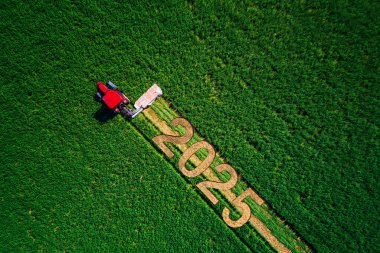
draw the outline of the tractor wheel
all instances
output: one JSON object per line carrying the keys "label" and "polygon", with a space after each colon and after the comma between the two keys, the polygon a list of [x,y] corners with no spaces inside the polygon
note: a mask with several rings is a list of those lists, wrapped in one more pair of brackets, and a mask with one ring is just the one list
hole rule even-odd
{"label": "tractor wheel", "polygon": [[124,98],[127,102],[126,104],[127,104],[131,103],[130,99],[124,95],[122,91],[120,91],[122,94]]}
{"label": "tractor wheel", "polygon": [[98,102],[101,102],[102,100],[102,96],[100,92],[96,92],[95,97],[94,95],[94,99]]}
{"label": "tractor wheel", "polygon": [[124,116],[127,114],[127,109],[126,108],[122,108],[121,110],[120,108],[120,114]]}
{"label": "tractor wheel", "polygon": [[106,84],[107,87],[113,90],[117,90],[118,88],[118,86],[114,84],[110,81],[107,81]]}

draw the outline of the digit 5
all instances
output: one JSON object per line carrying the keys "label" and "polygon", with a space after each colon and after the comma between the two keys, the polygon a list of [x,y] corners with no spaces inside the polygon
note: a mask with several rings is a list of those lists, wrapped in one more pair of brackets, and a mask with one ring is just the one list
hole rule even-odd
{"label": "digit 5", "polygon": [[238,220],[232,220],[230,217],[230,211],[226,206],[223,210],[222,215],[223,219],[226,223],[229,226],[235,228],[243,226],[250,218],[251,216],[251,210],[248,204],[242,201],[248,197],[251,197],[254,201],[260,205],[263,203],[261,201],[256,201],[258,200],[263,200],[250,188],[249,188],[246,190],[240,195],[233,200],[232,199],[232,204],[237,208],[239,209],[242,215],[241,216]]}

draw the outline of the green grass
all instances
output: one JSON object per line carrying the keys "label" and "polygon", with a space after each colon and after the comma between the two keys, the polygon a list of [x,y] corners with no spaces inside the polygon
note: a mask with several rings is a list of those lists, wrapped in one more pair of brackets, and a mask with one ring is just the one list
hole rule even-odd
{"label": "green grass", "polygon": [[[149,3],[87,2],[78,3],[67,1],[59,3],[4,1],[0,3],[1,50],[0,127],[0,154],[2,158],[0,174],[0,205],[1,251],[103,250],[212,251],[239,251],[248,249],[197,193],[133,126],[117,117],[104,124],[92,118],[99,106],[92,101],[96,81],[110,79],[121,86],[133,100],[155,81],[163,88],[166,98],[218,151],[249,182],[280,216],[316,250],[322,252],[374,252],[379,244],[378,219],[379,137],[379,3],[361,1],[210,1],[200,2],[154,1]],[[262,252],[268,249],[253,241],[248,246]]]}

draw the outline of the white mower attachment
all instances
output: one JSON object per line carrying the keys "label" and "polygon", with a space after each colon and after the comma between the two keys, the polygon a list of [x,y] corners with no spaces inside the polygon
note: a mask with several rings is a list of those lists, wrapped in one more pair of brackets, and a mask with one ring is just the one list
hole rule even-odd
{"label": "white mower attachment", "polygon": [[160,95],[161,97],[163,93],[160,87],[156,84],[154,84],[134,103],[135,111],[133,111],[133,115],[130,117],[134,118],[141,112],[146,108],[152,104]]}

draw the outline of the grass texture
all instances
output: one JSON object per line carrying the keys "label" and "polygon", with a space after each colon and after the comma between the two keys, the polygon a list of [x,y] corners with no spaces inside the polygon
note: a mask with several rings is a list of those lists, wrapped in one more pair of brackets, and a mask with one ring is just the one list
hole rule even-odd
{"label": "grass texture", "polygon": [[246,251],[254,248],[245,244],[223,222],[197,193],[131,124],[117,117],[105,123],[98,122],[93,116],[99,107],[92,99],[96,81],[113,80],[134,100],[153,83],[159,83],[172,107],[177,109],[258,192],[287,224],[318,252],[375,252],[379,243],[379,160],[379,18],[380,8],[378,2],[360,1],[302,1],[119,1],[62,1],[55,3],[44,1],[0,1],[0,11],[2,38],[0,42],[1,85],[0,92],[0,155],[2,159],[0,174],[0,251],[62,250],[71,251]]}

